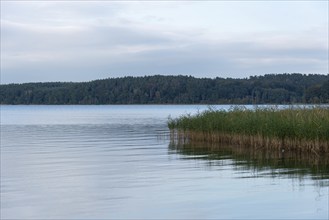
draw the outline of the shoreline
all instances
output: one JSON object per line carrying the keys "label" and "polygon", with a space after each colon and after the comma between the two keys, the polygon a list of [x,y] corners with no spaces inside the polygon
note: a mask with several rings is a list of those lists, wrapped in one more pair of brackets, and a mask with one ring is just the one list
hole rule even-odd
{"label": "shoreline", "polygon": [[253,135],[231,134],[224,134],[219,132],[203,133],[205,132],[193,131],[170,130],[170,138],[173,144],[198,144],[202,143],[211,144],[229,145],[243,147],[258,149],[278,150],[282,152],[288,151],[291,152],[308,153],[312,153],[319,157],[326,155],[329,156],[329,142],[327,141],[316,139],[314,140],[285,138],[281,139],[277,137],[265,137],[261,135]]}

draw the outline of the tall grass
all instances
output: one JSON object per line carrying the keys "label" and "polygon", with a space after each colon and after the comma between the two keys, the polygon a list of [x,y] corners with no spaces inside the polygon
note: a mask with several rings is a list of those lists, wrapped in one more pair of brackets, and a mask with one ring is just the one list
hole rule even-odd
{"label": "tall grass", "polygon": [[243,108],[234,108],[229,111],[209,109],[195,115],[185,115],[175,119],[169,119],[168,126],[172,131],[177,131],[178,137],[192,141],[225,142],[229,142],[237,144],[252,145],[271,147],[293,148],[312,151],[318,154],[324,152],[329,152],[329,108],[313,107],[315,108],[293,108],[281,110],[274,108],[258,108],[250,110]]}

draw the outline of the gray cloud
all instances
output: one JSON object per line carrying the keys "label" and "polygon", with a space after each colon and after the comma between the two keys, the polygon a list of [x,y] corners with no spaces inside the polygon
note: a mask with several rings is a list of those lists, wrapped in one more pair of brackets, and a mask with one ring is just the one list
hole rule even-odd
{"label": "gray cloud", "polygon": [[61,80],[70,81],[77,81],[90,80],[99,78],[116,77],[124,75],[176,74],[182,74],[193,75],[199,77],[233,77],[245,77],[256,74],[291,72],[319,72],[327,67],[327,57],[326,50],[321,49],[317,50],[313,49],[292,49],[285,51],[269,49],[264,49],[252,43],[232,43],[231,41],[230,45],[193,44],[175,47],[175,44],[163,47],[156,48],[157,44],[145,49],[142,44],[142,49],[137,49],[133,52],[129,46],[127,51],[112,52],[110,48],[101,48],[98,50],[81,51],[81,53],[71,52],[67,51],[64,55],[61,49],[58,56],[65,56],[66,59],[58,59],[39,62],[27,61],[24,59],[20,65],[14,68],[10,68],[5,76],[10,76],[14,78],[4,78],[1,80],[10,82],[18,77],[23,81],[28,81],[28,76],[25,77],[25,69],[29,71],[29,76],[33,77],[31,81],[57,81]]}
{"label": "gray cloud", "polygon": [[[1,83],[37,81],[81,81],[128,75],[174,74],[185,74],[200,77],[245,77],[258,74],[292,72],[313,73],[328,73],[328,33],[322,30],[327,29],[328,23],[306,28],[297,32],[260,31],[246,34],[221,32],[215,34],[204,27],[181,27],[161,25],[161,16],[142,15],[141,21],[149,19],[158,24],[150,23],[145,24],[122,16],[126,8],[120,4],[108,5],[102,8],[102,4],[97,4],[90,8],[90,3],[78,4],[78,9],[69,3],[61,4],[60,11],[56,3],[39,5],[34,9],[42,13],[34,17],[32,8],[26,11],[22,7],[16,8],[6,8],[16,12],[11,15],[7,14],[1,18]],[[41,16],[43,20],[38,23],[37,18]],[[50,12],[48,21],[46,17],[46,12]],[[27,15],[27,20],[21,19]],[[23,12],[19,17],[18,12]]]}

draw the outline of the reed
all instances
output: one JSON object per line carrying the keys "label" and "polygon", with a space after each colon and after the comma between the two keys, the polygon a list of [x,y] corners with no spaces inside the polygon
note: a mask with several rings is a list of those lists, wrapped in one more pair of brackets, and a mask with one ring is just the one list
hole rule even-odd
{"label": "reed", "polygon": [[240,107],[229,110],[231,111],[209,109],[194,115],[184,115],[175,119],[169,119],[168,126],[172,133],[173,137],[179,142],[195,142],[226,143],[238,145],[271,148],[279,148],[283,150],[294,150],[312,152],[315,154],[329,153],[329,108],[322,108],[318,107],[308,108],[292,108],[281,110],[274,108],[257,108],[250,110]]}

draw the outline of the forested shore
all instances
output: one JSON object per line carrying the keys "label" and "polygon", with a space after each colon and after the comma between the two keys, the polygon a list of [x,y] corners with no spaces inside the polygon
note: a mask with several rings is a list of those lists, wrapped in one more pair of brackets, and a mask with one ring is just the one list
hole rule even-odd
{"label": "forested shore", "polygon": [[242,79],[226,78],[197,78],[190,76],[165,76],[159,75],[139,77],[133,77],[111,78],[86,82],[58,82],[36,83],[12,84],[4,84],[0,85],[0,98],[1,104],[280,104],[309,103],[329,103],[329,75],[311,74],[307,75],[294,73],[296,74],[269,74],[262,76],[254,76]]}

